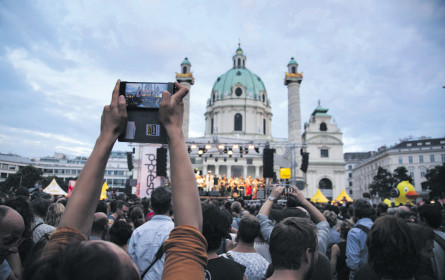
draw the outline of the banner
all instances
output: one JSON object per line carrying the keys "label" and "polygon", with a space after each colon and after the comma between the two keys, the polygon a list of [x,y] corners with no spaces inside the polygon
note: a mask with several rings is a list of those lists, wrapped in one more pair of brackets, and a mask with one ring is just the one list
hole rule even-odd
{"label": "banner", "polygon": [[161,177],[156,177],[156,154],[157,148],[161,147],[161,145],[149,145],[141,147],[141,154],[140,152],[141,158],[139,184],[139,197],[142,198],[146,197],[150,197],[151,192],[157,187],[161,186]]}
{"label": "banner", "polygon": [[74,188],[76,183],[77,183],[77,180],[73,181],[75,180],[71,180],[69,181],[68,190],[68,198],[70,197]]}

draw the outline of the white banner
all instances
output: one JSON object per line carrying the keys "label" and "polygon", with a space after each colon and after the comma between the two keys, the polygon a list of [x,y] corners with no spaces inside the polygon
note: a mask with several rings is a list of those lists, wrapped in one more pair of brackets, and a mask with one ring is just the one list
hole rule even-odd
{"label": "white banner", "polygon": [[156,156],[157,148],[161,147],[161,145],[154,144],[156,145],[152,145],[142,146],[140,154],[141,158],[140,171],[139,173],[140,177],[138,178],[139,184],[138,191],[137,195],[141,198],[150,197],[152,191],[157,187],[161,186],[161,177],[156,177]]}

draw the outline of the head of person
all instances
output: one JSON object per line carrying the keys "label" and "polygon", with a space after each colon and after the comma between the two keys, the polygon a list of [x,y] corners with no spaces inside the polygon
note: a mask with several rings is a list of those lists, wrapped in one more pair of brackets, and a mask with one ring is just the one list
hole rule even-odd
{"label": "head of person", "polygon": [[232,212],[236,214],[240,214],[242,207],[241,203],[238,201],[236,201],[231,204],[231,208]]}
{"label": "head of person", "polygon": [[203,223],[202,233],[206,240],[208,244],[207,251],[216,251],[220,247],[222,239],[229,235],[230,227],[231,229],[232,218],[227,210],[222,210],[215,206],[210,204],[205,204],[207,205],[202,205]]}
{"label": "head of person", "polygon": [[141,207],[136,206],[136,207],[133,208],[130,213],[130,218],[134,226],[134,228],[136,228],[140,226],[144,223],[144,215],[143,211]]}
{"label": "head of person", "polygon": [[287,208],[288,207],[295,207],[299,206],[298,200],[297,200],[295,196],[291,195],[288,195],[286,203]]}
{"label": "head of person", "polygon": [[352,206],[353,206],[353,216],[357,221],[363,218],[371,218],[374,213],[374,211],[372,207],[368,201],[364,199],[358,199],[356,200],[355,200]]}
{"label": "head of person", "polygon": [[419,207],[417,211],[420,219],[420,222],[427,225],[432,228],[435,229],[439,228],[441,225],[442,219],[441,208],[439,204],[437,203],[433,203],[435,204],[425,204]]}
{"label": "head of person", "polygon": [[19,187],[16,191],[16,196],[22,196],[26,198],[27,200],[29,197],[29,192],[28,188],[24,187]]}
{"label": "head of person", "polygon": [[91,231],[91,235],[99,236],[101,239],[105,240],[106,235],[108,230],[108,218],[106,214],[102,212],[97,212],[94,214],[94,218]]}
{"label": "head of person", "polygon": [[424,260],[427,260],[432,257],[434,257],[434,250],[433,252],[434,244],[434,232],[428,227],[422,226],[418,224],[414,223],[408,223],[409,226],[413,232],[416,241],[418,253],[419,251],[421,256]]}
{"label": "head of person", "polygon": [[155,214],[164,215],[168,215],[169,211],[171,208],[172,195],[171,194],[165,187],[158,187],[151,192],[151,195],[150,200],[151,206]]}
{"label": "head of person", "polygon": [[45,219],[48,208],[51,203],[50,200],[41,197],[33,200],[32,200],[31,204],[34,215],[39,217],[43,219],[44,217]]}
{"label": "head of person", "polygon": [[318,256],[317,250],[318,246],[317,230],[315,224],[310,220],[306,218],[293,217],[289,217],[280,222],[275,225],[270,237],[269,249],[274,270],[298,270],[303,269],[306,275],[310,274],[312,268],[316,263]]}
{"label": "head of person", "polygon": [[127,217],[129,209],[129,207],[128,203],[122,200],[117,200],[115,206],[116,208],[115,213],[117,213],[119,217]]}
{"label": "head of person", "polygon": [[18,212],[13,209],[9,207],[0,205],[0,263],[2,263],[6,257],[13,253],[17,253],[19,244],[23,234],[25,227],[24,222],[22,216]]}
{"label": "head of person", "polygon": [[345,220],[341,223],[340,228],[340,237],[346,240],[349,231],[353,226],[353,224],[347,220]]}
{"label": "head of person", "polygon": [[65,206],[63,204],[59,203],[52,203],[48,208],[48,210],[45,219],[45,223],[52,226],[57,227],[59,224],[61,218],[65,210]]}
{"label": "head of person", "polygon": [[134,280],[139,279],[139,273],[128,254],[114,243],[103,241],[88,241],[85,236],[73,228],[64,229],[62,227],[52,234],[40,258],[31,263],[25,270],[23,279],[46,279],[50,280],[54,279],[91,279],[95,280],[104,279],[129,279]]}
{"label": "head of person", "polygon": [[383,214],[386,214],[388,210],[388,205],[382,202],[377,205],[377,215],[380,216]]}
{"label": "head of person", "polygon": [[327,210],[326,209],[323,213],[324,216],[329,224],[331,228],[337,225],[337,216],[335,212]]}
{"label": "head of person", "polygon": [[13,199],[10,199],[6,201],[5,206],[7,206],[13,209],[19,213],[22,217],[25,226],[24,231],[24,236],[22,237],[27,237],[31,236],[32,232],[32,223],[34,218],[32,209],[27,199],[23,196],[18,196]]}
{"label": "head of person", "polygon": [[241,219],[239,223],[239,227],[237,235],[240,241],[244,242],[245,243],[253,243],[256,237],[259,235],[260,231],[260,225],[258,219],[254,216],[250,214],[244,214]]}
{"label": "head of person", "polygon": [[116,223],[115,221],[109,230],[109,241],[121,247],[122,247],[127,244],[131,236],[133,231],[131,227],[127,222],[120,220],[116,221]]}
{"label": "head of person", "polygon": [[409,279],[415,275],[420,267],[420,255],[417,249],[415,237],[412,230],[404,220],[394,216],[388,215],[377,219],[371,228],[367,236],[366,244],[368,248],[368,262],[373,270],[380,278],[399,279]]}

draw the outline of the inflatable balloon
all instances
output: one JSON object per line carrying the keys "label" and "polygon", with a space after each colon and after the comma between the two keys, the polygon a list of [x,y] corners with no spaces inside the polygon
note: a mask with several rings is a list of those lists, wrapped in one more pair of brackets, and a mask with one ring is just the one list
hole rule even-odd
{"label": "inflatable balloon", "polygon": [[396,207],[397,206],[402,205],[406,205],[407,201],[408,202],[412,203],[413,199],[414,199],[420,195],[415,191],[415,190],[414,186],[409,183],[409,181],[401,181],[397,186],[397,187],[392,189],[390,193],[390,196],[394,198]]}

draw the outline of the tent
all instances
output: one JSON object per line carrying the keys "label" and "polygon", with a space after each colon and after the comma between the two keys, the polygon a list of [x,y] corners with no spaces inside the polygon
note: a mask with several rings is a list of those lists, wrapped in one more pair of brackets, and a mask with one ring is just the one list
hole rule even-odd
{"label": "tent", "polygon": [[43,190],[43,192],[48,193],[52,195],[62,195],[67,196],[67,194],[57,183],[54,177],[53,179],[49,185]]}
{"label": "tent", "polygon": [[344,198],[348,202],[353,202],[353,200],[346,192],[344,188],[335,200],[336,201],[338,202],[342,202]]}
{"label": "tent", "polygon": [[319,188],[316,193],[310,200],[315,203],[328,203],[329,201],[323,194]]}

